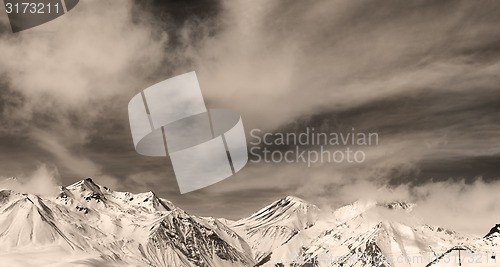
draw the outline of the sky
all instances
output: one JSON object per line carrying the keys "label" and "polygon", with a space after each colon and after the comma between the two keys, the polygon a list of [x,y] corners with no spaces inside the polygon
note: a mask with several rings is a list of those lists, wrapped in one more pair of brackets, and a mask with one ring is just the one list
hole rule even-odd
{"label": "sky", "polygon": [[[119,191],[143,192],[151,191],[193,214],[235,219],[246,216],[275,200],[292,194],[320,206],[336,207],[363,198],[383,201],[404,200],[417,203],[416,212],[430,223],[461,231],[485,233],[500,220],[500,141],[500,3],[496,1],[313,1],[233,1],[225,0],[180,1],[134,1],[86,0],[62,17],[32,29],[12,34],[6,16],[0,16],[0,48],[3,52],[0,68],[0,177],[15,177],[26,181],[30,189],[44,190],[42,183],[68,185],[90,176],[98,183]],[[128,123],[127,104],[132,97],[149,86],[165,79],[195,70],[208,108],[230,108],[241,114],[248,140],[252,129],[260,129],[262,133],[301,132],[313,128],[326,132],[375,132],[380,137],[377,145],[357,148],[366,153],[366,161],[360,164],[324,163],[308,167],[300,163],[250,163],[237,174],[215,185],[184,195],[179,192],[169,158],[141,156],[135,152]],[[283,152],[289,147],[274,147]]]}

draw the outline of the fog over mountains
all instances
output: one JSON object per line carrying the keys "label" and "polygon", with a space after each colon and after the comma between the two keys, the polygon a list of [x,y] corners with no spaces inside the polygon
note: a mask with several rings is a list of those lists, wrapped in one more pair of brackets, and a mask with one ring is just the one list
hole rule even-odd
{"label": "fog over mountains", "polygon": [[152,192],[136,194],[114,191],[87,178],[69,186],[60,188],[56,196],[41,196],[0,188],[0,262],[6,266],[214,266],[459,266],[497,266],[496,255],[500,253],[500,225],[496,225],[483,237],[470,236],[439,227],[426,224],[412,214],[414,204],[403,202],[379,203],[372,201],[358,201],[335,210],[323,210],[297,197],[289,196],[274,202],[248,217],[235,221],[222,218],[204,217],[188,214],[169,201],[158,197]]}

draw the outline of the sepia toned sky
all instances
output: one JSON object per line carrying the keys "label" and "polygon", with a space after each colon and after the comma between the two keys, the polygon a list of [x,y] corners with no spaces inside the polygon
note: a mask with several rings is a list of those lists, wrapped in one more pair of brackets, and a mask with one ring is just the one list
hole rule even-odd
{"label": "sepia toned sky", "polygon": [[[32,29],[12,34],[6,16],[0,16],[0,177],[16,176],[27,181],[45,176],[50,183],[67,185],[87,177],[116,190],[136,192],[153,191],[189,212],[197,215],[236,218],[248,215],[270,202],[287,195],[296,195],[321,206],[338,206],[359,199],[406,200],[418,203],[416,211],[430,223],[464,231],[483,234],[500,221],[500,54],[500,1],[313,1],[180,1],[135,1],[85,0],[63,17]],[[127,118],[127,103],[133,96],[154,83],[193,70],[197,72],[204,98],[209,108],[229,108],[240,112],[247,134],[256,127],[264,132],[302,131],[310,126],[326,132],[358,131],[379,133],[379,145],[363,148],[367,158],[363,164],[321,164],[310,167],[300,164],[249,163],[243,170],[224,182],[180,196],[169,159],[140,156],[134,150]]]}

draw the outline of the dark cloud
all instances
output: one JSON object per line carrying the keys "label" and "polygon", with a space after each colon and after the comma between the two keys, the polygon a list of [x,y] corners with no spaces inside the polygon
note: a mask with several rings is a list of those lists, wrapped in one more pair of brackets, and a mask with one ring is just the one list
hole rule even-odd
{"label": "dark cloud", "polygon": [[[152,190],[192,213],[235,218],[246,215],[270,201],[292,193],[314,202],[336,205],[364,196],[384,199],[379,189],[389,185],[393,191],[388,196],[418,201],[429,208],[438,191],[450,186],[450,197],[458,197],[459,192],[469,192],[466,197],[478,197],[490,184],[494,189],[500,174],[498,167],[500,126],[500,30],[500,2],[496,1],[292,1],[94,1],[83,2],[65,16],[39,27],[15,35],[5,31],[6,19],[0,17],[0,48],[5,56],[0,67],[0,166],[3,176],[31,173],[41,161],[58,167],[58,182],[65,185],[92,175],[98,183],[120,190],[138,192]],[[169,159],[140,156],[134,150],[127,118],[127,104],[130,98],[145,88],[166,78],[196,69],[207,106],[230,108],[241,112],[247,133],[254,127],[271,132],[301,132],[308,127],[333,132],[355,130],[379,133],[380,145],[365,148],[368,160],[361,165],[327,164],[307,168],[299,164],[248,164],[240,173],[216,185],[180,196]],[[484,195],[483,204],[489,206],[494,199]],[[437,205],[445,216],[447,206]],[[470,228],[485,226],[476,221]]]}

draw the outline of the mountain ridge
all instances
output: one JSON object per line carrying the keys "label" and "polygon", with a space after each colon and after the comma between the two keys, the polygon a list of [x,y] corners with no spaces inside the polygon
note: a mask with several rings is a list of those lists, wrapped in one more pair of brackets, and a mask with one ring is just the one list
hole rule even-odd
{"label": "mountain ridge", "polygon": [[[210,217],[202,217],[189,214],[169,201],[158,197],[154,192],[139,193],[119,192],[97,184],[92,179],[88,178],[65,187],[61,185],[57,194],[52,197],[22,193],[6,189],[0,189],[0,260],[14,266],[241,266],[441,266],[448,257],[455,256],[459,249],[494,257],[500,242],[500,224],[496,225],[484,238],[475,238],[439,227],[423,224],[411,214],[415,204],[400,201],[396,202],[357,201],[332,211],[323,211],[317,206],[297,197],[287,196],[275,201],[247,217],[235,221]],[[418,262],[397,263],[397,257],[420,257]]]}
{"label": "mountain ridge", "polygon": [[[136,194],[125,192],[116,192],[96,184],[89,178],[61,188],[55,197],[41,197],[9,191],[2,191],[0,214],[0,251],[10,250],[15,251],[23,250],[28,253],[45,249],[49,245],[54,246],[68,254],[88,254],[83,262],[102,262],[107,266],[189,266],[248,266],[254,264],[250,252],[244,251],[245,245],[238,244],[238,240],[222,236],[218,234],[232,230],[218,228],[222,225],[206,223],[176,207],[169,202],[164,202],[152,192]],[[79,266],[80,260],[70,258],[61,266]],[[0,254],[0,259],[20,261],[20,259],[9,259],[10,255]],[[51,260],[43,257],[38,260],[51,265]],[[26,266],[40,266],[34,262]]]}

